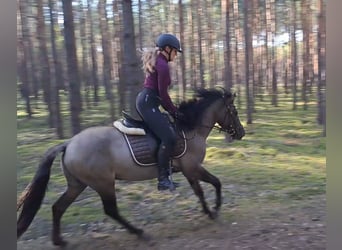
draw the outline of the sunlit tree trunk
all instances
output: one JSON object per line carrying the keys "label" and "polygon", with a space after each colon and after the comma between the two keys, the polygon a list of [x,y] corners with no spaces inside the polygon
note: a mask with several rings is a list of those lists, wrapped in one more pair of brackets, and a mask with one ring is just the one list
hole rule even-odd
{"label": "sunlit tree trunk", "polygon": [[257,47],[255,48],[256,54],[254,57],[254,70],[255,88],[254,95],[259,98],[260,101],[263,101],[263,96],[264,84],[263,80],[264,56],[263,57],[264,51],[264,47],[260,45],[262,40],[262,32],[264,28],[263,13],[264,9],[263,6],[260,6],[260,1],[258,0],[254,0],[254,5],[258,7],[255,8],[254,24],[256,35]]}
{"label": "sunlit tree trunk", "polygon": [[252,124],[252,113],[253,109],[252,104],[252,96],[251,89],[252,85],[251,81],[252,65],[253,60],[252,39],[250,27],[250,9],[251,11],[250,4],[250,0],[244,0],[244,26],[245,48],[245,76],[246,86],[247,118],[247,124]]}
{"label": "sunlit tree trunk", "polygon": [[265,21],[264,25],[265,29],[265,41],[264,45],[265,57],[266,61],[265,62],[266,65],[265,70],[265,83],[266,91],[269,93],[270,74],[270,62],[269,47],[268,47],[270,39],[270,25],[271,19],[270,0],[266,0],[264,1],[265,5]]}
{"label": "sunlit tree trunk", "polygon": [[301,6],[302,14],[301,13],[302,21],[303,38],[302,49],[302,55],[303,65],[302,69],[303,73],[302,88],[302,92],[303,110],[307,110],[308,106],[307,105],[308,102],[307,91],[310,79],[309,80],[310,58],[310,21],[311,16],[310,13],[310,5],[307,4],[310,3],[306,0],[302,0],[301,2]]}
{"label": "sunlit tree trunk", "polygon": [[292,85],[293,105],[293,110],[297,110],[297,44],[296,37],[297,23],[297,19],[296,14],[297,16],[296,6],[296,2],[294,1],[292,2],[291,15],[292,28],[291,33],[291,57],[292,69],[291,67],[292,75]]}

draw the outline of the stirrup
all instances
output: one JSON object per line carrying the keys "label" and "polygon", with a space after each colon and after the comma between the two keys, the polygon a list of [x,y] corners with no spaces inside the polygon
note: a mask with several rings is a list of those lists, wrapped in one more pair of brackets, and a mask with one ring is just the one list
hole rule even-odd
{"label": "stirrup", "polygon": [[158,190],[161,191],[169,189],[171,191],[175,190],[179,185],[178,183],[171,182],[168,178],[166,182],[166,180],[160,181],[158,181],[158,185],[157,186]]}

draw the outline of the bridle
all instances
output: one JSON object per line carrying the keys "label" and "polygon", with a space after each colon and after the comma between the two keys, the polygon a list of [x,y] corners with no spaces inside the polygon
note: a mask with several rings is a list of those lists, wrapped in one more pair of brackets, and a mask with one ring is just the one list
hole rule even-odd
{"label": "bridle", "polygon": [[[224,127],[216,125],[212,126],[202,125],[200,126],[204,127],[217,130],[220,132],[222,131],[230,135],[230,136],[234,136],[236,133],[236,129],[234,125],[233,124],[233,119],[230,119],[230,120],[229,124],[227,128],[222,128]],[[233,110],[233,104],[227,104],[227,103],[224,96],[223,95],[225,110],[225,114],[223,122],[224,124],[230,113],[231,118],[233,115],[234,117]]]}
{"label": "bridle", "polygon": [[[219,131],[220,132],[222,131],[230,135],[230,136],[234,136],[236,133],[236,127],[234,124],[234,123],[233,119],[231,119],[230,119],[227,128],[224,128],[221,126],[216,125],[210,126],[204,124],[198,125],[201,127],[207,128],[211,130],[211,129],[215,129]],[[235,115],[234,112],[235,109],[234,104],[228,104],[226,100],[226,98],[223,94],[222,98],[224,103],[225,109],[225,114],[223,122],[223,124],[225,124],[227,117],[228,119],[230,114],[230,118],[232,118]],[[183,139],[189,140],[193,139],[195,137],[196,133],[190,138],[185,138]]]}
{"label": "bridle", "polygon": [[[220,132],[222,131],[232,136],[234,136],[236,134],[236,130],[234,125],[233,124],[233,119],[231,119],[230,120],[229,124],[227,128],[223,128],[220,126],[214,125],[213,129],[214,128],[216,129]],[[233,115],[234,117],[233,110],[233,104],[227,104],[225,100],[224,102],[225,108],[226,110],[223,122],[225,125],[225,122],[229,115],[230,113],[230,118],[232,118]]]}

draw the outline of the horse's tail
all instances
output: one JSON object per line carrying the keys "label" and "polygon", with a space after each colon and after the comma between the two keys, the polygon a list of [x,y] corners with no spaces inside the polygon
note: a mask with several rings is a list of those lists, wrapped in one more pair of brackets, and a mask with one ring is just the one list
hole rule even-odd
{"label": "horse's tail", "polygon": [[17,221],[17,239],[26,231],[40,207],[46,191],[47,185],[49,181],[51,167],[53,162],[56,157],[60,152],[64,152],[69,142],[70,141],[65,142],[54,146],[47,150],[45,154],[41,160],[37,171],[33,179],[29,185],[25,189],[19,198],[17,202],[17,211],[23,206],[21,213]]}

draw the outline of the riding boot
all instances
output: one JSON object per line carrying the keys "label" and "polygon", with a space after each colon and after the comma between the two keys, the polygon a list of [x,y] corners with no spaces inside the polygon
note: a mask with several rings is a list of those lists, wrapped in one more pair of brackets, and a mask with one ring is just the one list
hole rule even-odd
{"label": "riding boot", "polygon": [[158,154],[158,190],[163,190],[170,189],[171,191],[175,189],[175,188],[174,184],[170,181],[169,176],[169,156],[168,151],[164,145],[161,145]]}
{"label": "riding boot", "polygon": [[172,173],[172,167],[170,167],[168,172],[168,176],[170,180],[173,184],[175,188],[179,187],[181,185],[179,183],[172,180],[172,175],[171,177]]}
{"label": "riding boot", "polygon": [[166,167],[159,167],[159,169],[158,174],[159,172],[158,181],[158,190],[168,190],[166,189],[174,190],[175,188],[175,187],[171,181],[169,180],[168,175],[169,177],[167,169],[164,168]]}

